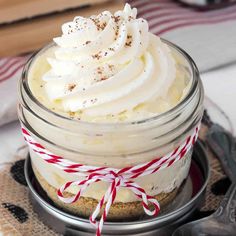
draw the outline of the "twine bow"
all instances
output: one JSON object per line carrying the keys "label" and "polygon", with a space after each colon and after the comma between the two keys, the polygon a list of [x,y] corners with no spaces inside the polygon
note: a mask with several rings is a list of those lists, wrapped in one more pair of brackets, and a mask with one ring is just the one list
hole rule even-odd
{"label": "twine bow", "polygon": [[[102,198],[97,205],[96,208],[90,217],[90,223],[95,226],[97,230],[96,234],[97,236],[101,235],[102,228],[105,221],[110,208],[114,201],[116,197],[117,192],[120,187],[125,187],[131,190],[138,198],[142,199],[142,203],[145,213],[151,216],[153,215],[157,215],[160,209],[158,201],[154,198],[146,194],[144,190],[136,183],[128,179],[125,179],[123,175],[118,173],[113,172],[115,171],[110,171],[106,174],[96,173],[92,173],[88,175],[86,179],[79,181],[74,181],[68,182],[61,187],[58,191],[58,196],[60,200],[66,203],[73,203],[77,201],[89,185],[93,183],[101,181],[110,183],[110,185],[104,196]],[[68,198],[63,198],[63,192],[71,186],[79,186],[81,187],[77,194],[72,197]],[[152,203],[154,207],[154,211],[149,211],[148,202]],[[99,221],[96,220],[103,206],[104,204],[104,209]]]}
{"label": "twine bow", "polygon": [[[54,154],[49,151],[36,141],[33,138],[27,130],[22,127],[22,131],[25,139],[31,149],[47,162],[68,173],[69,173],[84,177],[84,180],[72,181],[68,182],[58,189],[57,194],[59,199],[65,203],[71,203],[76,202],[87,188],[90,184],[102,181],[111,184],[104,195],[97,205],[96,208],[90,217],[90,223],[96,227],[96,235],[99,236],[101,235],[102,228],[108,214],[109,210],[115,199],[118,191],[120,187],[125,187],[134,193],[138,198],[142,200],[142,205],[144,210],[147,215],[154,216],[158,214],[160,210],[159,202],[154,197],[147,195],[144,189],[133,181],[138,177],[152,174],[173,164],[182,158],[191,148],[196,141],[198,136],[199,126],[197,126],[192,134],[187,138],[183,144],[179,146],[173,151],[163,156],[146,163],[119,169],[107,167],[98,167],[85,165],[72,162]],[[66,198],[62,194],[71,186],[79,186],[80,188],[78,192],[74,196]],[[96,220],[104,205],[104,208],[99,221]],[[150,204],[154,206],[154,211],[149,209]]]}

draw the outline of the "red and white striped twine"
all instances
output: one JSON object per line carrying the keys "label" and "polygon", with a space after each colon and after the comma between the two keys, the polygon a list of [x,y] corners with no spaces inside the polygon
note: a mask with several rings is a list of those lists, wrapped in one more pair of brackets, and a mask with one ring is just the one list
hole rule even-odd
{"label": "red and white striped twine", "polygon": [[[72,203],[77,201],[89,185],[96,182],[103,181],[111,184],[105,194],[99,202],[95,210],[90,217],[90,223],[97,228],[96,235],[100,236],[104,222],[108,214],[110,208],[116,198],[116,194],[120,187],[125,187],[132,191],[137,197],[137,198],[142,200],[143,209],[147,215],[153,216],[159,214],[160,208],[158,201],[153,197],[147,194],[144,189],[134,182],[134,179],[141,176],[152,174],[173,164],[182,158],[191,148],[196,141],[198,136],[199,126],[197,126],[192,134],[187,138],[183,144],[179,146],[173,151],[161,157],[156,158],[152,161],[134,166],[127,167],[120,169],[105,167],[87,166],[89,165],[80,164],[67,160],[50,152],[37,142],[34,139],[26,129],[22,127],[22,131],[25,139],[31,149],[47,162],[68,173],[75,174],[79,176],[83,176],[84,180],[66,182],[58,191],[57,194],[59,199],[65,203]],[[65,198],[62,193],[70,187],[75,185],[80,187],[80,191],[72,197]],[[104,204],[104,209],[99,221],[96,220]],[[149,210],[148,204],[151,203],[154,207],[153,211]]]}

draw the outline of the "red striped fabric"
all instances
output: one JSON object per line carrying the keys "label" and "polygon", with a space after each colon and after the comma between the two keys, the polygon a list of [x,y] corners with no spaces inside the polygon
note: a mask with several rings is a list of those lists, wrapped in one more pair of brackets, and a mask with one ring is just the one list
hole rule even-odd
{"label": "red striped fabric", "polygon": [[184,6],[180,3],[170,0],[154,0],[150,1],[142,0],[130,0],[126,1],[138,9],[138,16],[147,19],[149,23],[150,30],[154,33],[158,35],[163,36],[165,33],[185,27],[192,27],[196,25],[207,25],[216,24],[228,21],[236,20],[236,5],[231,6],[226,8],[216,10],[206,11],[198,10]]}
{"label": "red striped fabric", "polygon": [[17,72],[21,71],[28,57],[29,56],[25,56],[23,57],[18,57],[4,58],[0,59],[0,84],[5,81],[9,79],[14,77],[15,76]]}
{"label": "red striped fabric", "polygon": [[0,70],[0,76],[2,76],[11,68],[15,65],[17,65],[19,63],[19,59],[17,58],[10,58],[10,59],[6,61],[8,62],[3,64],[5,65],[1,67]]}

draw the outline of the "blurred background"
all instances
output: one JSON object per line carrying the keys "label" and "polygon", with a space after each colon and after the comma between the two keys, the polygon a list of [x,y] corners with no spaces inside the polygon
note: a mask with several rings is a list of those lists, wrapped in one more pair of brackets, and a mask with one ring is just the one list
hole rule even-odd
{"label": "blurred background", "polygon": [[0,0],[0,45],[5,45],[0,48],[0,56],[11,56],[36,50],[51,41],[53,37],[61,34],[61,26],[64,22],[71,21],[76,15],[87,16],[97,14],[106,9],[111,11],[115,11],[123,7],[123,2],[118,0],[114,1],[104,0],[33,0],[13,0],[9,1],[5,0]]}
{"label": "blurred background", "polygon": [[[72,20],[76,15],[87,16],[98,13],[105,10],[115,11],[122,8],[125,1],[121,0],[35,0],[0,0],[0,46],[0,57],[12,56],[37,50],[52,40],[52,38],[60,34],[61,30],[60,27],[63,23]],[[221,8],[226,7],[235,2],[234,0],[181,0],[177,1],[167,0],[129,0],[128,2],[135,7],[138,7],[140,16],[152,21],[155,18],[156,25],[154,27],[151,23],[150,28],[154,28],[157,24],[163,24],[168,22],[157,22],[162,19],[170,20],[175,20],[176,23],[181,22],[183,28],[185,24],[193,24],[193,21],[198,21],[194,24],[205,24],[204,20],[208,20],[210,24],[223,20],[221,11],[216,11]],[[225,13],[229,18],[232,11]],[[206,40],[211,38],[200,38],[197,40]],[[162,35],[166,32],[158,32],[153,32]],[[205,13],[210,10],[212,11],[208,14]],[[165,15],[163,18],[163,11]]]}

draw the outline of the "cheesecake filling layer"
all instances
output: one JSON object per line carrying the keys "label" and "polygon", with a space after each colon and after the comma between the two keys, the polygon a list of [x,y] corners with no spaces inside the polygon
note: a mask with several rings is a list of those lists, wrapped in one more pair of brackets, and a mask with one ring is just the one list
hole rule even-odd
{"label": "cheesecake filling layer", "polygon": [[[161,193],[171,193],[174,189],[179,188],[183,181],[183,180],[187,178],[191,162],[191,150],[180,160],[169,167],[168,167],[157,172],[157,173],[135,179],[136,184],[137,183],[145,189],[146,193],[152,196],[155,196]],[[48,164],[42,159],[37,156],[37,154],[32,151],[30,152],[32,163],[35,168],[52,187],[58,189],[64,184],[69,181],[82,180],[82,178],[74,174],[69,174]],[[99,183],[94,183],[88,187],[82,196],[85,197],[89,197],[97,200],[101,199],[109,187],[109,183],[103,182],[97,182]],[[138,201],[137,197],[135,196],[133,192],[126,188],[121,187],[117,193],[116,197],[115,202],[122,202],[126,203],[129,202]],[[66,191],[75,194],[78,192],[79,188],[78,186],[74,186],[67,189]]]}

